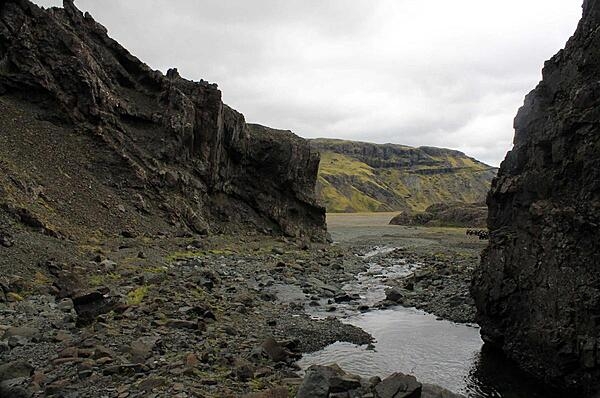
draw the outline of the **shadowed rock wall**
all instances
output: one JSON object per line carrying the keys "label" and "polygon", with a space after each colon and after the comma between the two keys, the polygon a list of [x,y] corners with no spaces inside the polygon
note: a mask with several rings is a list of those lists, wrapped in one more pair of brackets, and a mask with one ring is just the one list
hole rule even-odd
{"label": "shadowed rock wall", "polygon": [[544,65],[542,82],[527,97],[515,120],[514,148],[507,154],[488,196],[490,241],[473,281],[472,290],[478,309],[478,320],[484,340],[500,348],[529,372],[547,380],[568,387],[576,386],[589,392],[597,389],[600,382],[600,56],[600,1],[588,0],[583,4],[583,17],[574,35],[563,49]]}
{"label": "shadowed rock wall", "polygon": [[[215,84],[185,80],[173,69],[165,75],[148,67],[107,35],[107,31],[88,14],[81,13],[70,0],[65,0],[63,8],[43,9],[26,0],[10,0],[0,3],[0,97],[13,104],[16,100],[35,107],[35,118],[74,128],[93,138],[99,150],[108,151],[126,166],[127,170],[116,188],[121,192],[129,188],[139,190],[171,217],[179,218],[181,222],[197,232],[213,228],[218,223],[232,224],[249,223],[280,231],[291,236],[303,236],[323,241],[326,232],[324,210],[316,202],[314,195],[319,158],[307,142],[290,133],[275,134],[271,131],[250,131],[241,114],[223,104],[220,92]],[[98,174],[103,173],[108,185],[112,183],[100,159],[89,159]]]}

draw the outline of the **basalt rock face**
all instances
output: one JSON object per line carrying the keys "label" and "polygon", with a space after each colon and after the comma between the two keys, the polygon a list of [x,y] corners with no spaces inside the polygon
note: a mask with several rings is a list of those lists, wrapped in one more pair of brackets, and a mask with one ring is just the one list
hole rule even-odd
{"label": "basalt rock face", "polygon": [[600,383],[600,102],[600,1],[590,0],[584,3],[583,17],[574,36],[567,43],[566,47],[545,64],[542,81],[527,97],[515,120],[514,147],[502,164],[488,197],[490,241],[473,281],[472,290],[478,309],[478,320],[484,340],[500,348],[528,371],[551,382],[588,391],[597,390]]}
{"label": "basalt rock face", "polygon": [[[5,116],[3,136],[5,147],[14,146],[15,150],[2,154],[0,165],[6,175],[13,174],[20,181],[24,172],[18,157],[12,158],[20,146],[31,146],[31,153],[49,139],[59,141],[56,151],[31,162],[39,168],[60,169],[69,179],[59,175],[52,181],[43,181],[43,176],[34,176],[35,184],[48,190],[51,184],[72,184],[72,173],[90,177],[97,189],[106,188],[108,198],[121,195],[126,209],[136,207],[141,214],[150,213],[197,232],[213,229],[235,229],[241,224],[248,224],[298,237],[302,236],[322,240],[326,236],[324,209],[317,205],[314,195],[319,157],[306,142],[290,133],[277,134],[269,129],[250,129],[241,114],[223,104],[220,91],[214,83],[185,81],[174,68],[165,75],[152,70],[107,35],[107,30],[90,16],[79,11],[70,0],[65,0],[63,8],[43,9],[26,0],[9,0],[0,3],[0,105]],[[48,215],[56,228],[74,234],[70,219],[77,216],[78,207],[73,205],[69,215],[57,205]],[[9,180],[0,192],[7,209],[21,208],[18,189],[11,189]],[[68,146],[75,160],[83,153],[91,152],[81,163],[90,166],[76,169],[67,152],[63,158],[56,153]],[[28,143],[16,141],[37,127],[37,136]],[[94,228],[81,210],[81,225]],[[143,224],[144,220],[136,216],[128,224]],[[105,209],[113,203],[108,199],[103,202]],[[25,130],[20,136],[14,132],[21,128]],[[122,217],[114,217],[117,225]],[[52,158],[51,164],[41,163]]]}

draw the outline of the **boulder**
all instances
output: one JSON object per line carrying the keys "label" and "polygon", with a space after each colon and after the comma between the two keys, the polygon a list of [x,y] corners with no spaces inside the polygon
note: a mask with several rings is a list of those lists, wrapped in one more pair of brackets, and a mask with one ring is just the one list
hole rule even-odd
{"label": "boulder", "polygon": [[295,398],[328,398],[330,392],[330,380],[334,377],[344,376],[345,374],[342,369],[336,365],[326,366],[313,365],[307,369],[306,374]]}
{"label": "boulder", "polygon": [[400,373],[394,373],[376,385],[374,389],[378,398],[421,398],[422,384],[418,382],[414,376],[407,375]]}
{"label": "boulder", "polygon": [[403,295],[402,291],[398,288],[392,288],[386,290],[386,300],[396,303],[400,303],[403,299]]}
{"label": "boulder", "polygon": [[106,288],[92,290],[75,293],[72,297],[73,304],[78,316],[77,321],[79,325],[85,325],[95,320],[98,316],[109,312],[115,308],[118,301],[106,294],[109,290]]}

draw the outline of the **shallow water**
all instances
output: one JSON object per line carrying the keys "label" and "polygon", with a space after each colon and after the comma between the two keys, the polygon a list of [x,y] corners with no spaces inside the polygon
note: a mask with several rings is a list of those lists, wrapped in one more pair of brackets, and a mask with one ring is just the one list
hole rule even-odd
{"label": "shallow water", "polygon": [[334,362],[340,365],[346,371],[364,376],[376,375],[383,378],[396,371],[401,371],[415,375],[420,381],[438,384],[451,390],[465,392],[471,367],[481,349],[482,344],[478,329],[455,324],[447,321],[437,321],[435,316],[413,309],[399,307],[389,310],[376,311],[347,318],[346,322],[362,328],[372,334],[376,340],[375,349],[368,350],[366,346],[360,347],[347,343],[336,343],[316,353],[305,356],[300,362],[300,366],[305,367],[311,364],[328,364]]}
{"label": "shallow water", "polygon": [[[420,381],[439,385],[472,398],[552,398],[565,397],[559,393],[547,390],[516,369],[515,365],[500,355],[484,347],[477,327],[440,320],[435,316],[413,308],[396,307],[392,309],[373,311],[358,315],[351,305],[341,304],[334,314],[346,322],[359,327],[372,334],[376,341],[373,347],[359,346],[348,343],[335,343],[318,352],[305,355],[298,363],[304,370],[315,363],[323,365],[336,363],[348,372],[367,377],[378,375],[383,378],[398,371],[415,375]],[[386,297],[382,280],[407,274],[418,268],[420,264],[411,264],[401,259],[396,259],[391,263],[377,257],[389,253],[395,248],[377,248],[362,256],[368,264],[369,269],[358,275],[356,281],[348,284],[343,289],[350,293],[358,293],[361,297],[361,302],[370,306]],[[323,309],[313,309],[313,315],[319,317],[332,316]]]}

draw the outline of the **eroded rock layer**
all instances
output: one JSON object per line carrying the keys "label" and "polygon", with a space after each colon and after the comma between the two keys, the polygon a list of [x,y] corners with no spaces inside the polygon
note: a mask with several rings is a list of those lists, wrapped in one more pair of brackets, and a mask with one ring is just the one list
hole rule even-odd
{"label": "eroded rock layer", "polygon": [[[305,141],[292,134],[265,129],[250,131],[241,114],[223,104],[220,92],[214,83],[185,81],[173,68],[166,76],[141,62],[107,35],[107,30],[90,16],[79,11],[70,0],[64,1],[64,8],[43,9],[26,0],[9,0],[0,3],[0,105],[2,112],[2,145],[0,164],[4,176],[0,189],[0,198],[6,212],[13,214],[25,209],[56,235],[77,237],[101,227],[104,219],[110,226],[142,230],[161,229],[160,220],[196,231],[235,229],[242,225],[320,240],[325,236],[324,209],[317,205],[314,195],[319,157]],[[29,187],[37,187],[44,195],[32,197]],[[62,186],[64,197],[52,191],[56,186]]]}
{"label": "eroded rock layer", "polygon": [[525,369],[546,380],[567,387],[577,387],[589,392],[597,389],[600,383],[600,69],[600,0],[586,0],[583,6],[583,17],[574,35],[560,52],[545,64],[542,81],[527,97],[515,120],[514,146],[502,164],[488,197],[490,242],[473,282],[472,290],[478,309],[478,319],[484,340],[499,347]]}

